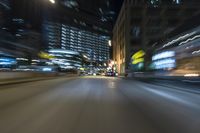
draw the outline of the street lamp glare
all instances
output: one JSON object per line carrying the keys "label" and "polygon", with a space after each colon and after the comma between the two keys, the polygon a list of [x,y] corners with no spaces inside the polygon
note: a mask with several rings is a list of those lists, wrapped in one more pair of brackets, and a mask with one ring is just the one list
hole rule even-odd
{"label": "street lamp glare", "polygon": [[111,48],[112,44],[111,40],[108,41],[108,42],[108,43]]}
{"label": "street lamp glare", "polygon": [[53,4],[55,4],[55,0],[48,0]]}

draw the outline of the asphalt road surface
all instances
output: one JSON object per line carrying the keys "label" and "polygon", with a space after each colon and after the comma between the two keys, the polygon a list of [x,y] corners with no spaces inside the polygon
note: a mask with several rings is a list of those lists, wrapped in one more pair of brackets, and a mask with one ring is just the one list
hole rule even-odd
{"label": "asphalt road surface", "polygon": [[20,84],[12,85],[0,86],[0,133],[200,133],[200,95],[198,92],[200,88],[192,86],[191,88],[177,85],[172,83],[167,84],[167,82],[163,85],[159,84],[143,82],[119,78],[97,77],[80,77],[78,78],[61,78]]}

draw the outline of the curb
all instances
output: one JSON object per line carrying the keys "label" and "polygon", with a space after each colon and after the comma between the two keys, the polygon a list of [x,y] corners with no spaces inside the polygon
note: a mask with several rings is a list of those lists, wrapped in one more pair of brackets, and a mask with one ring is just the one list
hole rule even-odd
{"label": "curb", "polygon": [[[3,82],[0,81],[0,86],[5,86],[9,85],[20,84],[25,83],[38,81],[45,80],[49,80],[63,77],[65,76],[59,76],[57,77],[48,77],[44,78],[46,77],[37,78],[33,78],[21,80],[10,81],[6,82],[7,81]],[[68,77],[65,78],[73,77],[77,77],[75,76],[70,76]]]}

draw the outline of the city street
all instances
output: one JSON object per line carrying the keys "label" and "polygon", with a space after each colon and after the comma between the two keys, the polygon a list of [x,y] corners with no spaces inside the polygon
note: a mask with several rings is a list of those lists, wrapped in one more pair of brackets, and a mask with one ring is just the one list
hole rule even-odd
{"label": "city street", "polygon": [[165,82],[155,83],[137,81],[132,79],[127,79],[111,77],[85,76],[87,77],[77,77],[67,78],[63,77],[54,79],[11,85],[0,86],[0,133],[200,133],[200,91],[198,86],[191,86],[191,88],[183,84],[169,83]]}

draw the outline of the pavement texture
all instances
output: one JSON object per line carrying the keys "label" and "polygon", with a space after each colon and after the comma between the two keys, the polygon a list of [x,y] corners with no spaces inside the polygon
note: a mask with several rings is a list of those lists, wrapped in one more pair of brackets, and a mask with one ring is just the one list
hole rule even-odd
{"label": "pavement texture", "polygon": [[67,78],[64,77],[60,78],[12,85],[0,86],[0,133],[200,133],[200,105],[199,86],[181,85],[181,86],[171,82],[168,85],[166,81],[163,85],[154,83],[144,82],[126,79],[109,77],[78,77]]}

